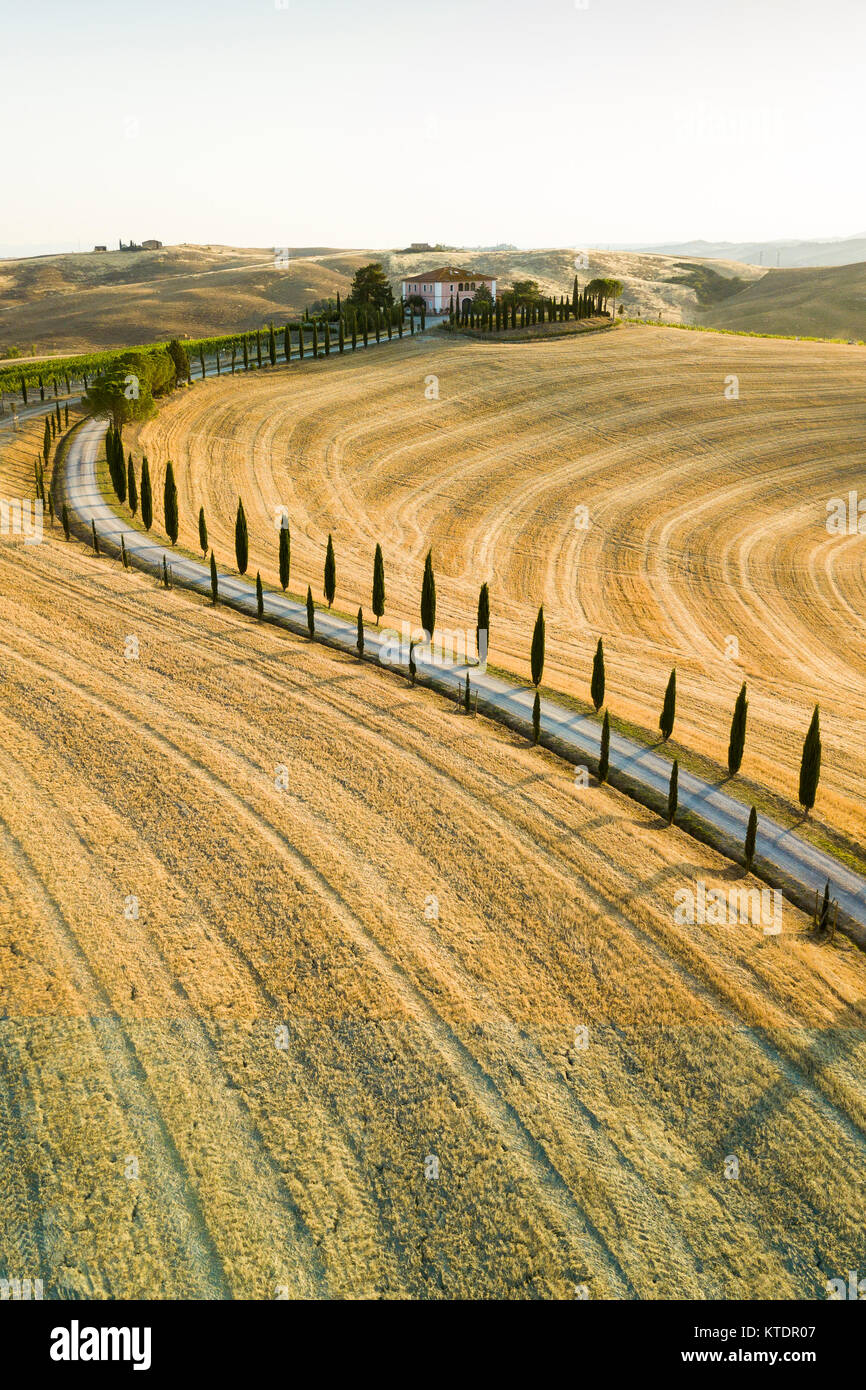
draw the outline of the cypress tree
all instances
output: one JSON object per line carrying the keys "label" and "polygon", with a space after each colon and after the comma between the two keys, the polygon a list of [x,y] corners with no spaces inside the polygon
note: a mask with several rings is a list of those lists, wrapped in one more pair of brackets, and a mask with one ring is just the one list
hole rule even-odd
{"label": "cypress tree", "polygon": [[369,337],[369,322],[367,310],[365,306],[362,310],[362,334],[365,349],[368,345]]}
{"label": "cypress tree", "polygon": [[205,516],[203,506],[200,507],[198,522],[199,538],[199,543],[203,554],[206,554],[208,549],[208,536]]}
{"label": "cypress tree", "polygon": [[463,701],[465,714],[469,714],[471,711],[471,688],[469,672],[467,671],[465,676],[464,695],[464,699]]}
{"label": "cypress tree", "polygon": [[236,352],[237,344],[235,339],[232,339],[231,346],[231,374],[235,375],[236,357]]}
{"label": "cypress tree", "polygon": [[275,366],[277,358],[277,350],[275,332],[272,320],[269,325],[269,332],[268,349],[271,366]]}
{"label": "cypress tree", "polygon": [[750,811],[744,847],[745,855],[745,864],[747,871],[751,871],[755,851],[756,841],[757,825],[758,821],[756,808],[752,806]]}
{"label": "cypress tree", "polygon": [[121,534],[121,559],[124,568],[128,568],[128,558],[125,546],[125,540],[123,534]]}
{"label": "cypress tree", "polygon": [[359,658],[363,658],[364,648],[364,629],[362,608],[359,606],[357,618],[357,633],[356,646]]}
{"label": "cypress tree", "polygon": [[818,932],[823,934],[829,929],[830,917],[830,893],[829,880],[826,880],[822,903],[820,910],[816,917],[815,926]]}
{"label": "cypress tree", "polygon": [[414,651],[415,643],[410,641],[410,648],[408,666],[410,685],[414,687],[416,679],[416,666],[414,656]]}
{"label": "cypress tree", "polygon": [[206,372],[204,352],[203,348],[200,348],[199,353],[199,357],[202,381],[205,380]]}
{"label": "cypress tree", "polygon": [[384,613],[386,599],[383,555],[381,545],[377,542],[374,558],[373,584],[372,591],[372,608],[378,625]]}
{"label": "cypress tree", "polygon": [[24,375],[21,378],[21,391],[23,404],[26,406],[28,402],[27,384]]}
{"label": "cypress tree", "polygon": [[38,375],[38,383],[40,394],[40,398],[43,403],[45,399],[45,391],[43,377],[40,375]]}
{"label": "cypress tree", "polygon": [[748,703],[746,697],[746,684],[743,683],[735,703],[730,732],[728,755],[728,765],[729,775],[733,776],[739,771],[742,761],[744,749]]}
{"label": "cypress tree", "polygon": [[317,325],[316,321],[314,318],[312,328],[312,351],[314,359],[317,359],[319,354],[319,349]]}
{"label": "cypress tree", "polygon": [[305,354],[304,333],[304,327],[303,320],[301,320],[298,325],[299,341],[299,360],[303,360]]}
{"label": "cypress tree", "polygon": [[118,431],[115,437],[115,449],[113,479],[116,494],[121,504],[126,503],[127,491],[127,471],[121,437]]}
{"label": "cypress tree", "polygon": [[353,352],[355,351],[357,346],[357,317],[355,312],[353,309],[352,314],[351,339]]}
{"label": "cypress tree", "polygon": [[92,536],[92,545],[94,552],[97,556],[100,554],[97,534],[95,528],[95,521],[93,518],[91,522]]}
{"label": "cypress tree", "polygon": [[249,346],[248,335],[244,334],[242,340],[243,359],[244,371],[249,370],[250,363],[249,354]]}
{"label": "cypress tree", "polygon": [[[479,662],[485,662],[489,648],[489,635],[490,613],[488,583],[484,582],[480,588],[477,611],[476,638],[476,646]],[[482,657],[482,643],[484,648],[484,654]],[[480,634],[485,633],[483,640]]]}
{"label": "cypress tree", "polygon": [[284,345],[284,358],[286,363],[291,362],[291,337],[289,324],[287,324],[284,329],[283,339]]}
{"label": "cypress tree", "polygon": [[242,501],[239,496],[236,516],[235,537],[236,559],[238,571],[242,575],[246,573],[248,562],[248,532],[246,519]]}
{"label": "cypress tree", "polygon": [[324,567],[324,593],[330,609],[335,595],[335,581],[336,577],[334,552],[331,534],[329,532]]}
{"label": "cypress tree", "polygon": [[176,542],[178,533],[178,504],[177,489],[175,483],[172,464],[170,460],[166,463],[166,470],[164,486],[164,512],[166,533],[170,539],[173,546]]}
{"label": "cypress tree", "polygon": [[163,555],[162,570],[163,587],[167,589],[170,587],[169,572],[165,555]]}
{"label": "cypress tree", "polygon": [[285,592],[288,585],[290,573],[290,535],[288,523],[280,527],[279,538],[279,575],[281,587]]}
{"label": "cypress tree", "polygon": [[603,646],[602,639],[599,639],[593,661],[591,681],[591,696],[595,710],[599,710],[604,702],[605,688],[605,675]]}
{"label": "cypress tree", "polygon": [[313,639],[315,631],[315,610],[310,586],[308,584],[308,589],[306,601],[307,622],[309,637]]}
{"label": "cypress tree", "polygon": [[152,524],[152,495],[148,460],[146,454],[143,458],[141,474],[141,512],[142,522],[146,531],[149,531]]}
{"label": "cypress tree", "polygon": [[820,773],[822,748],[820,736],[819,715],[819,708],[816,704],[803,747],[799,783],[799,801],[807,814],[814,806]]}
{"label": "cypress tree", "polygon": [[606,709],[602,726],[598,772],[598,779],[600,784],[604,784],[607,780],[609,772],[609,757],[610,731],[609,714]]}
{"label": "cypress tree", "polygon": [[668,797],[667,814],[668,823],[672,824],[676,814],[678,802],[678,761],[675,759],[672,766],[670,780]]}
{"label": "cypress tree", "polygon": [[330,324],[328,318],[325,321],[325,336],[324,349],[326,357],[330,355],[331,347]]}
{"label": "cypress tree", "polygon": [[345,339],[344,322],[342,317],[340,317],[338,325],[338,348],[341,355],[344,351],[345,347]]}
{"label": "cypress tree", "polygon": [[260,370],[262,366],[262,349],[261,334],[260,330],[256,330],[256,350],[257,366]]}
{"label": "cypress tree", "polygon": [[211,549],[210,562],[210,578],[212,603],[215,607],[218,602],[218,578],[214,552]]}
{"label": "cypress tree", "polygon": [[138,498],[134,466],[132,452],[129,453],[127,468],[127,493],[131,514],[135,516],[138,505]]}
{"label": "cypress tree", "polygon": [[257,616],[260,621],[264,617],[263,587],[260,574],[257,570],[256,579],[256,590]]}
{"label": "cypress tree", "polygon": [[533,684],[537,687],[540,683],[543,672],[545,653],[545,619],[544,619],[543,605],[539,608],[533,634],[531,649],[531,674]]}
{"label": "cypress tree", "polygon": [[435,579],[432,564],[432,552],[428,551],[425,561],[421,598],[421,625],[431,639],[435,628],[436,598]]}
{"label": "cypress tree", "polygon": [[537,688],[534,697],[532,715],[533,737],[533,743],[537,745],[540,737],[541,717],[540,696]]}
{"label": "cypress tree", "polygon": [[676,700],[676,672],[675,667],[671,673],[666,689],[659,725],[664,741],[669,738],[674,728]]}
{"label": "cypress tree", "polygon": [[61,521],[66,541],[70,540],[70,529],[67,506],[64,501],[61,508]]}
{"label": "cypress tree", "polygon": [[50,459],[50,454],[52,435],[47,416],[44,423],[43,446],[43,455],[47,464]]}

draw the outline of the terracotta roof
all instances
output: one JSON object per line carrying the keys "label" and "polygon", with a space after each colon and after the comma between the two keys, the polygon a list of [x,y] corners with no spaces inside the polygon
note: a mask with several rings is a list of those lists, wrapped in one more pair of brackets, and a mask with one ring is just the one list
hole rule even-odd
{"label": "terracotta roof", "polygon": [[471,280],[492,280],[497,277],[490,276],[456,267],[447,266],[436,270],[412,274],[401,277],[404,282],[419,282],[435,283]]}

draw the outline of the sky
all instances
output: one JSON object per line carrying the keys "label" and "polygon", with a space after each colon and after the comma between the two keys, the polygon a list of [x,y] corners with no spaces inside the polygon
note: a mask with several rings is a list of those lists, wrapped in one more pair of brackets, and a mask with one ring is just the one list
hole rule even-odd
{"label": "sky", "polygon": [[414,240],[466,245],[602,247],[614,244],[846,236],[866,230],[861,173],[864,143],[863,56],[866,51],[866,0],[507,0],[255,0],[41,1],[37,9],[3,0],[1,110],[7,152],[0,195],[0,248],[86,249],[127,239],[260,246],[401,247]]}

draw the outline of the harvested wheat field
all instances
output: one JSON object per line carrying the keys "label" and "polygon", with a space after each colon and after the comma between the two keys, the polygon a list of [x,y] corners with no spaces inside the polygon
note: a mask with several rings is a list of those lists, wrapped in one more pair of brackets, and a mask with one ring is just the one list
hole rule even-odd
{"label": "harvested wheat field", "polygon": [[[608,788],[575,788],[571,769],[502,730],[377,670],[190,598],[59,539],[55,530],[38,546],[0,543],[0,1134],[0,1272],[44,1280],[46,1297],[272,1298],[277,1297],[822,1298],[827,1279],[862,1266],[864,956],[846,941],[821,949],[787,905],[781,938],[752,927],[676,927],[673,893],[698,878],[727,887],[741,872]],[[291,389],[319,390],[312,373]]]}
{"label": "harvested wheat field", "polygon": [[[375,357],[309,362],[259,376],[207,382],[171,402],[142,433],[160,487],[161,467],[170,455],[179,479],[182,541],[196,549],[198,506],[203,505],[219,563],[233,564],[236,497],[242,494],[250,526],[250,572],[277,584],[276,506],[285,504],[292,524],[292,591],[320,596],[326,539],[333,532],[337,561],[337,608],[368,611],[374,547],[381,541],[386,563],[387,622],[417,621],[424,555],[432,546],[437,582],[437,625],[474,630],[478,587],[486,579],[491,590],[491,661],[525,675],[536,608],[544,601],[547,623],[546,685],[588,698],[592,653],[602,636],[606,654],[608,703],[613,713],[655,730],[669,671],[678,668],[677,742],[725,765],[732,708],[741,682],[749,683],[749,727],[742,777],[784,797],[794,822],[801,748],[814,703],[821,702],[824,753],[816,816],[860,844],[866,829],[866,590],[863,537],[827,533],[827,502],[863,485],[865,351],[855,347],[760,340],[637,326],[558,342],[511,344],[428,338],[377,348]],[[737,377],[739,400],[725,396]]]}

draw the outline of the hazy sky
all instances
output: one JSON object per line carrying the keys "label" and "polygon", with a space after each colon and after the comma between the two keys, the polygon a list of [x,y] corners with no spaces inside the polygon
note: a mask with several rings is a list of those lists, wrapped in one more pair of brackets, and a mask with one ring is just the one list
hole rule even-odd
{"label": "hazy sky", "polygon": [[[849,235],[866,230],[862,177],[866,0],[442,0],[285,0],[85,0],[42,0],[36,8],[3,0],[1,113],[6,134],[0,245],[112,245],[121,237],[266,246],[321,244],[396,248],[411,240],[577,247],[698,237],[724,239]],[[26,139],[13,135],[20,118]]]}

